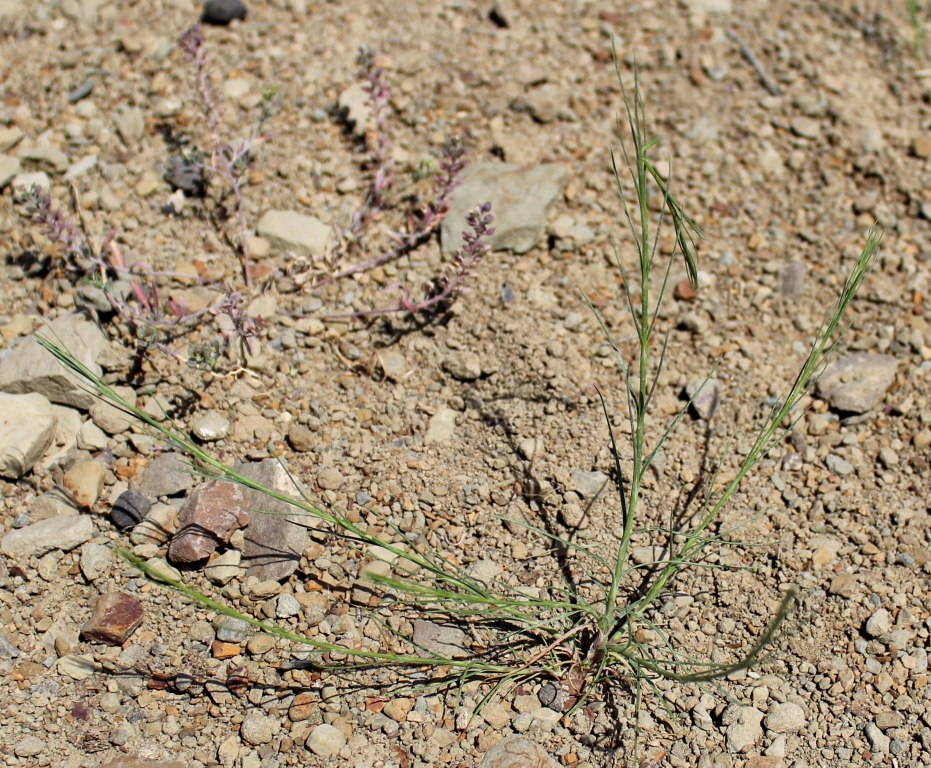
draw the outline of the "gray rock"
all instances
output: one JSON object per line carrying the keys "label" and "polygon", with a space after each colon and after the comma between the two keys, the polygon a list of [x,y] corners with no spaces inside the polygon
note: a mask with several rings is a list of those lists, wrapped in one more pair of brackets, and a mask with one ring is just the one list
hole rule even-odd
{"label": "gray rock", "polygon": [[806,269],[805,264],[798,262],[791,262],[784,265],[779,269],[778,276],[778,282],[779,292],[784,296],[788,298],[799,298],[804,295],[806,280]]}
{"label": "gray rock", "polygon": [[[93,422],[105,432],[111,435],[118,434],[125,431],[135,422],[135,418],[121,409],[105,401],[99,400],[91,406],[89,413]],[[113,386],[114,391],[131,406],[136,406],[136,393],[131,387],[121,386]]]}
{"label": "gray rock", "polygon": [[12,180],[13,199],[18,200],[24,200],[34,188],[41,195],[46,195],[50,192],[51,186],[51,181],[48,175],[43,171],[36,172],[19,172]]}
{"label": "gray rock", "polygon": [[345,478],[339,470],[333,467],[329,467],[321,470],[317,475],[317,483],[321,489],[334,491],[339,489],[345,483]]}
{"label": "gray rock", "polygon": [[696,398],[692,401],[691,408],[699,418],[707,421],[712,418],[720,402],[720,383],[715,379],[693,379],[686,384],[685,393],[688,398]]}
{"label": "gray rock", "polygon": [[217,632],[217,639],[223,642],[238,643],[246,642],[244,641],[253,634],[252,626],[243,620],[232,617],[221,617],[215,624]]}
{"label": "gray rock", "polygon": [[315,727],[306,740],[306,747],[320,758],[329,758],[338,753],[346,743],[346,738],[342,732],[334,726],[329,724],[320,724]]}
{"label": "gray rock", "polygon": [[771,708],[764,721],[765,728],[776,733],[792,733],[802,730],[806,724],[806,717],[805,710],[796,703],[787,701],[782,703],[776,704]]}
{"label": "gray rock", "polygon": [[547,83],[529,91],[523,99],[523,103],[526,109],[537,122],[548,123],[553,121],[560,116],[569,114],[569,94],[566,89],[554,83]]}
{"label": "gray rock", "polygon": [[400,352],[393,351],[387,351],[379,355],[379,358],[385,375],[390,381],[399,382],[406,376],[407,368],[405,358]]}
{"label": "gray rock", "polygon": [[453,437],[455,431],[457,412],[447,407],[441,407],[437,411],[429,420],[427,430],[424,436],[424,444],[429,445],[446,442]]}
{"label": "gray rock", "polygon": [[890,753],[891,739],[887,736],[873,723],[868,723],[864,729],[864,733],[868,740],[872,749],[877,754],[882,755]]}
{"label": "gray rock", "polygon": [[112,559],[112,554],[111,549],[103,545],[92,542],[88,542],[83,545],[81,549],[80,560],[80,568],[82,573],[88,581],[95,581],[106,573]]}
{"label": "gray rock", "polygon": [[365,87],[360,83],[356,83],[342,91],[338,98],[338,106],[341,117],[352,130],[355,135],[360,138],[365,137],[371,116],[372,110],[369,94]]}
{"label": "gray rock", "polygon": [[0,543],[0,551],[12,558],[24,558],[42,555],[53,550],[69,551],[89,540],[93,534],[93,525],[90,517],[83,515],[76,516],[54,517],[34,523],[24,528],[14,530],[4,536]]}
{"label": "gray rock", "polygon": [[595,498],[605,487],[609,479],[607,475],[599,471],[585,471],[577,469],[571,472],[572,489],[584,498],[591,499]]}
{"label": "gray rock", "polygon": [[29,506],[30,519],[35,522],[53,517],[78,515],[80,512],[70,499],[60,490],[56,490],[38,496]]}
{"label": "gray rock", "polygon": [[[86,383],[68,372],[53,356],[39,345],[34,334],[0,361],[0,391],[16,394],[35,392],[44,395],[49,401],[88,410],[97,399],[83,388]],[[109,348],[109,340],[94,323],[88,322],[81,314],[69,314],[58,317],[36,333],[67,350],[95,375],[99,376],[102,372],[96,361]]]}
{"label": "gray rock", "polygon": [[240,20],[245,18],[247,14],[247,7],[242,0],[208,0],[204,5],[201,20],[205,23],[220,26],[225,26],[236,20]]}
{"label": "gray rock", "polygon": [[212,442],[224,439],[229,435],[230,429],[230,421],[220,414],[215,412],[209,412],[197,419],[192,428],[192,432],[197,439],[206,442]]}
{"label": "gray rock", "polygon": [[204,568],[204,574],[213,583],[219,585],[225,585],[238,576],[241,570],[241,553],[236,550],[230,550],[209,561]]}
{"label": "gray rock", "polygon": [[134,489],[129,489],[121,494],[112,505],[110,516],[113,523],[121,530],[129,530],[142,521],[151,509],[151,502],[141,493]]}
{"label": "gray rock", "polygon": [[156,557],[151,557],[146,561],[146,565],[155,575],[165,579],[177,582],[182,582],[182,577],[180,571],[169,564],[164,558]]}
{"label": "gray rock", "polygon": [[0,631],[0,657],[13,659],[18,657],[20,654],[20,650]]}
{"label": "gray rock", "polygon": [[516,735],[511,735],[498,742],[486,752],[478,768],[558,768],[558,763],[550,757],[542,747],[524,736]]}
{"label": "gray rock", "polygon": [[481,361],[478,355],[472,352],[464,351],[456,351],[445,358],[442,362],[442,366],[444,370],[458,380],[467,381],[472,381],[479,378],[482,373]]}
{"label": "gray rock", "polygon": [[152,460],[146,468],[138,485],[138,491],[149,499],[180,494],[193,486],[194,480],[191,469],[182,456],[176,453],[165,453]]}
{"label": "gray rock", "polygon": [[281,726],[278,720],[265,715],[258,711],[253,710],[247,714],[241,725],[240,734],[244,742],[253,745],[266,744],[270,742]]}
{"label": "gray rock", "polygon": [[0,391],[0,476],[15,480],[24,476],[40,458],[51,445],[56,436],[58,421],[47,398],[40,394],[10,394]]}
{"label": "gray rock", "polygon": [[4,189],[19,173],[21,165],[18,159],[5,154],[0,154],[0,190]]}
{"label": "gray rock", "polygon": [[331,229],[317,218],[292,211],[269,210],[261,218],[257,227],[258,234],[270,242],[272,246],[280,251],[292,251],[299,255],[317,257],[324,255],[332,233]]}
{"label": "gray rock", "polygon": [[898,366],[898,361],[891,355],[874,355],[866,353],[855,353],[832,362],[826,369],[818,381],[817,390],[819,396],[828,401],[832,408],[840,411],[856,413],[865,413],[874,407],[893,384]]}
{"label": "gray rock", "polygon": [[46,745],[40,738],[30,735],[28,735],[17,741],[13,748],[13,752],[17,757],[24,758],[34,757],[42,753],[45,749]]}
{"label": "gray rock", "polygon": [[547,164],[525,167],[509,164],[491,162],[470,164],[462,174],[462,183],[455,191],[449,212],[442,223],[442,248],[444,255],[451,255],[461,247],[466,215],[474,208],[486,202],[491,202],[495,233],[487,240],[493,251],[510,250],[520,254],[529,251],[540,239],[543,233],[549,208],[561,193],[567,178],[567,169],[561,164]]}
{"label": "gray rock", "polygon": [[728,751],[734,753],[746,752],[754,746],[763,736],[761,722],[764,717],[763,713],[753,707],[732,704],[726,709],[722,719],[723,723],[726,727],[726,743]]}
{"label": "gray rock", "polygon": [[290,618],[296,616],[300,613],[302,607],[295,596],[289,592],[278,596],[275,602],[275,611],[276,617],[281,619]]}
{"label": "gray rock", "polygon": [[825,463],[828,469],[834,474],[843,477],[851,474],[855,471],[852,464],[836,454],[830,454],[825,458]]}
{"label": "gray rock", "polygon": [[892,616],[886,608],[881,608],[874,612],[866,622],[864,629],[867,634],[871,637],[877,638],[885,634],[891,630],[892,626]]}
{"label": "gray rock", "polygon": [[[251,515],[251,522],[244,532],[243,565],[248,569],[247,574],[255,576],[261,580],[284,580],[296,570],[307,541],[307,525],[314,521],[305,514],[301,514],[295,507],[254,490],[248,490],[246,505]],[[275,458],[251,464],[237,464],[236,471],[264,487],[300,501],[302,497],[301,492],[283,466]]]}
{"label": "gray rock", "polygon": [[471,643],[466,633],[455,627],[439,625],[429,621],[417,619],[413,623],[413,641],[415,645],[420,646],[417,653],[426,656],[428,652],[442,657],[455,659],[468,657]]}
{"label": "gray rock", "polygon": [[114,120],[116,127],[121,139],[128,147],[133,148],[140,142],[144,135],[145,131],[145,124],[144,115],[141,109],[137,107],[128,107],[124,106],[118,112]]}

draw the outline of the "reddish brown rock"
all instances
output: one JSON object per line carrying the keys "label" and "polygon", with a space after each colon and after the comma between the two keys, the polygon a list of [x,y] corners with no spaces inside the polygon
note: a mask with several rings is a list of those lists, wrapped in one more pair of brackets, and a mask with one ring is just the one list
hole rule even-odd
{"label": "reddish brown rock", "polygon": [[239,645],[234,643],[230,643],[214,640],[212,644],[212,654],[214,658],[221,660],[229,659],[238,655],[241,653],[241,649]]}
{"label": "reddish brown rock", "polygon": [[246,492],[241,486],[212,479],[191,491],[180,511],[181,525],[172,540],[168,554],[171,561],[185,563],[199,562],[210,556],[218,546],[226,544],[234,531],[249,523],[249,515],[246,509]]}
{"label": "reddish brown rock", "polygon": [[111,645],[122,645],[141,623],[143,616],[143,605],[136,599],[124,593],[105,593],[98,598],[92,615],[82,628],[81,635],[86,641],[101,642]]}

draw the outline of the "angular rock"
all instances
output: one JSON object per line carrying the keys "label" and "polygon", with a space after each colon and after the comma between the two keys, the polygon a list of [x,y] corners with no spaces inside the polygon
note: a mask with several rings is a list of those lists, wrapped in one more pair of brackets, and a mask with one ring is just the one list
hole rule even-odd
{"label": "angular rock", "polygon": [[728,707],[721,719],[726,726],[726,743],[728,751],[732,753],[740,753],[749,750],[763,737],[761,722],[764,717],[763,713],[753,707],[732,704]]}
{"label": "angular rock", "polygon": [[764,725],[767,729],[776,733],[793,733],[803,729],[806,724],[806,714],[804,709],[799,705],[793,702],[787,701],[773,706],[764,720]]}
{"label": "angular rock", "polygon": [[72,501],[62,492],[57,489],[39,496],[29,505],[29,514],[31,521],[36,522],[53,517],[79,515],[79,511]]}
{"label": "angular rock", "polygon": [[413,643],[424,650],[417,649],[420,655],[426,655],[423,650],[441,657],[456,659],[468,657],[469,653],[467,649],[472,645],[465,632],[455,627],[439,625],[429,621],[417,619],[413,623]]}
{"label": "angular rock", "polygon": [[100,765],[99,768],[188,768],[189,763],[185,761],[170,761],[156,760],[149,758],[138,756],[121,756],[108,761]]}
{"label": "angular rock", "polygon": [[108,570],[112,557],[111,549],[103,545],[92,542],[88,542],[83,545],[81,549],[80,562],[80,568],[82,573],[88,581],[92,582],[104,575]]}
{"label": "angular rock", "polygon": [[82,655],[67,655],[60,658],[57,663],[57,668],[60,673],[78,681],[86,679],[95,673],[100,667],[94,659],[93,654],[86,654]]}
{"label": "angular rock", "polygon": [[455,190],[450,209],[442,224],[442,249],[445,256],[453,255],[462,245],[462,234],[466,228],[465,217],[472,209],[486,202],[491,202],[495,233],[487,239],[492,251],[511,250],[517,253],[527,252],[539,241],[543,233],[548,210],[561,193],[567,178],[567,170],[562,164],[547,164],[524,167],[512,164],[489,162],[471,163],[462,174],[462,184]]}
{"label": "angular rock", "polygon": [[878,638],[891,630],[892,626],[892,618],[890,613],[886,608],[881,608],[874,612],[866,622],[864,628],[867,635],[871,637]]}
{"label": "angular rock", "polygon": [[89,642],[100,642],[112,645],[122,645],[141,624],[143,617],[143,608],[141,602],[128,594],[111,592],[99,596],[94,606],[92,615],[82,627],[81,636]]}
{"label": "angular rock", "polygon": [[225,26],[236,20],[240,20],[245,18],[247,14],[247,7],[242,0],[208,0],[204,5],[201,20],[205,23],[220,26]]}
{"label": "angular rock", "polygon": [[248,713],[242,723],[240,733],[244,742],[254,745],[269,743],[280,728],[279,721],[254,710]]}
{"label": "angular rock", "polygon": [[293,211],[269,210],[261,218],[257,227],[258,234],[271,243],[273,247],[281,251],[294,251],[297,255],[319,257],[325,253],[332,229],[315,217],[302,214]]}
{"label": "angular rock", "polygon": [[206,559],[220,546],[226,544],[233,532],[249,523],[250,516],[246,509],[247,489],[233,483],[211,480],[194,489],[188,496],[180,511],[180,528],[172,539],[167,555],[173,562],[192,563]]}
{"label": "angular rock", "polygon": [[153,544],[157,546],[162,545],[172,537],[178,529],[179,523],[178,511],[171,504],[154,504],[144,519],[133,528],[130,539],[133,544]]}
{"label": "angular rock", "polygon": [[[121,409],[103,400],[99,400],[91,406],[89,413],[94,423],[104,431],[111,435],[118,434],[128,429],[135,422],[135,417],[128,414]],[[136,394],[134,388],[123,386],[113,386],[114,391],[130,405],[134,406],[136,402]]]}
{"label": "angular rock", "polygon": [[106,471],[106,467],[103,463],[91,460],[77,463],[66,472],[63,478],[63,485],[68,491],[77,506],[89,510],[96,502],[103,488]]}
{"label": "angular rock", "polygon": [[572,489],[584,498],[589,499],[593,499],[606,488],[606,485],[609,479],[607,475],[599,471],[591,471],[573,470],[570,476],[572,483]]}
{"label": "angular rock", "polygon": [[0,631],[0,657],[13,659],[18,657],[20,654],[20,650]]}
{"label": "angular rock", "polygon": [[695,398],[690,406],[698,418],[708,421],[712,418],[720,402],[720,383],[715,379],[693,379],[686,384],[685,393],[688,398]]}
{"label": "angular rock", "polygon": [[230,550],[212,559],[204,568],[204,574],[212,583],[223,586],[239,575],[241,569],[240,565],[241,561],[241,553],[236,550]]}
{"label": "angular rock", "polygon": [[206,442],[212,442],[224,439],[229,435],[230,427],[230,421],[220,414],[215,412],[209,412],[200,417],[194,424],[192,428],[192,432],[197,439]]}
{"label": "angular rock", "polygon": [[12,180],[13,199],[18,200],[23,200],[34,191],[41,195],[48,195],[51,189],[51,180],[45,171],[39,171],[35,172],[19,172]]}
{"label": "angular rock", "polygon": [[482,373],[481,361],[478,355],[472,352],[464,351],[459,351],[451,354],[442,361],[442,366],[444,370],[456,379],[464,381],[472,381],[479,378]]}
{"label": "angular rock", "polygon": [[33,466],[51,445],[56,436],[58,421],[47,398],[40,394],[8,394],[0,391],[0,476],[14,480],[23,477]]}
{"label": "angular rock", "polygon": [[40,738],[31,735],[28,735],[17,741],[12,750],[16,756],[22,758],[28,758],[37,756],[45,750],[46,745]]}
{"label": "angular rock", "polygon": [[898,361],[894,356],[882,354],[855,353],[834,361],[824,371],[817,383],[817,391],[820,397],[827,400],[832,408],[839,411],[855,413],[865,413],[873,408],[893,384],[898,366]]}
{"label": "angular rock", "polygon": [[806,267],[804,263],[798,262],[789,262],[780,268],[778,274],[778,282],[779,292],[784,296],[788,298],[799,298],[804,295],[806,280]]}
{"label": "angular rock", "polygon": [[323,758],[329,758],[338,753],[346,743],[346,737],[339,729],[332,725],[328,724],[322,724],[315,727],[306,740],[306,747],[316,755]]}
{"label": "angular rock", "polygon": [[64,173],[68,167],[68,158],[65,152],[55,147],[49,146],[36,146],[29,147],[18,152],[19,156],[21,160],[38,167],[42,170],[54,173]]}
{"label": "angular rock", "polygon": [[[251,521],[245,531],[242,563],[248,570],[246,575],[255,576],[261,580],[273,580],[280,581],[289,576],[296,570],[307,541],[308,516],[297,513],[295,506],[271,498],[254,489],[247,489],[245,506],[250,510]],[[261,462],[246,464],[237,464],[236,471],[264,487],[297,500],[302,499],[301,492],[280,462],[273,458]]]}
{"label": "angular rock", "polygon": [[0,190],[2,190],[19,174],[21,166],[20,162],[17,158],[11,157],[5,154],[0,154]]}
{"label": "angular rock", "polygon": [[150,500],[163,496],[173,496],[188,490],[194,485],[194,479],[190,468],[181,455],[174,453],[166,453],[159,456],[148,464],[138,484],[138,491]]}
{"label": "angular rock", "polygon": [[[59,361],[37,343],[34,334],[0,360],[0,391],[16,394],[35,392],[44,395],[49,401],[88,410],[97,399],[82,387],[82,380],[69,373]],[[99,376],[102,372],[96,361],[109,348],[109,340],[94,323],[89,322],[80,314],[68,314],[60,316],[39,330],[37,334],[66,349],[93,373]]]}
{"label": "angular rock", "polygon": [[115,118],[116,127],[121,139],[128,147],[133,148],[140,142],[144,135],[145,131],[145,121],[143,111],[138,107],[123,107],[118,113]]}
{"label": "angular rock", "polygon": [[569,94],[566,89],[554,83],[547,83],[539,87],[532,89],[525,97],[523,101],[527,110],[536,121],[542,123],[548,123],[553,121],[562,114],[569,113]]}
{"label": "angular rock", "polygon": [[455,431],[457,412],[447,407],[442,407],[429,419],[427,431],[424,435],[424,445],[429,445],[446,442],[453,437]]}
{"label": "angular rock", "polygon": [[338,98],[338,108],[341,117],[352,130],[355,136],[361,138],[365,137],[368,128],[372,110],[369,94],[365,87],[360,83],[356,83],[342,91]]}
{"label": "angular rock", "polygon": [[148,499],[141,493],[134,489],[129,489],[121,494],[114,503],[111,509],[110,516],[113,523],[121,530],[129,530],[133,528],[146,517],[152,506]]}
{"label": "angular rock", "polygon": [[169,564],[164,558],[156,557],[151,557],[146,561],[146,565],[155,575],[168,580],[180,582],[182,578],[180,571]]}
{"label": "angular rock", "polygon": [[486,752],[478,768],[558,768],[559,764],[549,756],[543,748],[526,737],[518,735],[511,735],[498,742]]}
{"label": "angular rock", "polygon": [[307,427],[294,421],[289,427],[287,436],[289,442],[295,451],[302,452],[310,451],[318,441],[313,432]]}
{"label": "angular rock", "polygon": [[93,525],[90,517],[83,515],[78,516],[52,517],[12,531],[4,536],[0,543],[0,551],[9,557],[18,559],[41,555],[54,550],[70,551],[89,540],[93,534]]}

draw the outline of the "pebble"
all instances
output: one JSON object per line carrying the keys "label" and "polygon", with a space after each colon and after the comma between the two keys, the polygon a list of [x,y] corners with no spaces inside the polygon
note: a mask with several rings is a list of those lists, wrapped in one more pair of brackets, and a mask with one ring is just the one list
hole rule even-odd
{"label": "pebble", "polygon": [[806,724],[806,717],[805,710],[796,703],[787,701],[782,703],[776,704],[772,707],[764,720],[764,725],[767,729],[776,733],[794,733],[804,728]]}
{"label": "pebble", "polygon": [[130,536],[131,542],[136,545],[145,544],[161,545],[168,541],[177,530],[179,523],[178,511],[171,505],[158,503],[154,505],[143,521],[134,528]]}
{"label": "pebble", "polygon": [[451,659],[466,658],[469,654],[468,649],[472,645],[465,632],[457,628],[449,626],[442,626],[426,620],[417,619],[413,623],[413,642],[418,646],[435,655]]}
{"label": "pebble", "polygon": [[51,180],[48,175],[43,171],[36,172],[19,172],[12,180],[13,196],[15,200],[21,200],[26,198],[34,188],[41,195],[48,195],[51,189]]}
{"label": "pebble", "polygon": [[469,165],[461,175],[462,183],[455,191],[449,211],[442,224],[442,250],[445,257],[453,254],[461,247],[466,215],[474,208],[487,202],[491,202],[495,233],[487,240],[492,251],[510,250],[516,253],[526,253],[538,243],[543,234],[549,209],[560,195],[565,185],[568,173],[564,164],[545,164],[534,166],[524,166],[495,162],[477,162]]}
{"label": "pebble", "polygon": [[213,442],[224,439],[229,435],[230,429],[230,421],[219,413],[213,412],[209,412],[198,418],[192,427],[192,432],[197,439],[206,442]]}
{"label": "pebble", "polygon": [[112,553],[110,548],[94,542],[88,542],[81,547],[80,560],[80,570],[87,580],[93,582],[102,576],[108,571],[112,558]]}
{"label": "pebble", "polygon": [[258,234],[269,242],[273,248],[283,252],[292,251],[299,255],[318,258],[324,254],[332,234],[332,229],[315,217],[291,211],[279,210],[269,210],[260,219],[257,226]]}
{"label": "pebble", "polygon": [[204,575],[213,583],[221,586],[225,585],[240,574],[241,553],[237,550],[231,549],[208,562],[204,569]]}
{"label": "pebble", "polygon": [[182,578],[180,571],[169,564],[165,559],[157,557],[151,557],[145,563],[153,573],[168,580],[180,582]]}
{"label": "pebble", "polygon": [[424,445],[430,445],[447,442],[452,438],[455,432],[457,412],[447,407],[441,407],[437,411],[429,420],[427,429],[424,436]]}
{"label": "pebble", "polygon": [[380,354],[379,358],[385,377],[396,383],[402,381],[407,373],[407,367],[405,359],[403,355],[396,351],[390,351]]}
{"label": "pebble", "polygon": [[[108,434],[115,435],[125,431],[134,423],[135,419],[119,408],[107,402],[99,400],[90,407],[90,416],[94,423]],[[131,387],[121,386],[113,386],[114,391],[130,406],[136,406],[136,393]]]}
{"label": "pebble", "polygon": [[102,430],[92,421],[87,421],[82,424],[77,435],[76,441],[78,448],[92,452],[101,451],[107,448],[109,438],[106,433]]}
{"label": "pebble", "polygon": [[726,727],[726,743],[728,751],[732,753],[740,753],[749,750],[763,737],[763,730],[760,724],[764,716],[762,712],[753,707],[731,704],[725,711],[722,717],[722,722]]}
{"label": "pebble", "polygon": [[852,464],[837,454],[830,454],[825,458],[825,463],[829,471],[840,477],[844,477],[853,473],[855,469]]}
{"label": "pebble", "polygon": [[347,740],[344,734],[335,726],[328,724],[320,724],[315,727],[306,740],[306,747],[317,756],[327,758],[334,756],[345,746]]}
{"label": "pebble", "polygon": [[146,468],[138,485],[138,489],[146,498],[153,499],[160,497],[177,495],[190,489],[194,484],[194,478],[191,467],[179,453],[164,453],[152,460]]}
{"label": "pebble", "polygon": [[442,366],[445,371],[455,378],[462,381],[472,381],[478,379],[482,373],[481,361],[478,355],[472,352],[463,351],[461,352],[455,352],[443,359]]}
{"label": "pebble", "polygon": [[247,509],[247,489],[237,484],[210,479],[190,492],[179,512],[180,524],[171,541],[168,552],[169,559],[174,562],[193,563],[206,559],[221,545],[228,543],[233,532],[249,524],[250,517]]}
{"label": "pebble", "polygon": [[282,619],[291,618],[298,615],[302,609],[301,605],[293,594],[286,593],[281,595],[276,599],[275,606],[275,614],[277,618]]}
{"label": "pebble", "polygon": [[853,574],[846,572],[840,572],[835,576],[830,585],[828,590],[830,594],[846,598],[852,597],[856,590],[857,582],[856,578]]}
{"label": "pebble", "polygon": [[67,655],[60,658],[57,663],[57,667],[59,672],[64,675],[78,681],[86,679],[96,672],[99,666],[94,660],[93,655],[87,654],[85,655]]}
{"label": "pebble", "polygon": [[881,399],[894,382],[899,362],[893,356],[881,354],[856,353],[839,359],[829,364],[818,380],[817,389],[819,396],[828,401],[832,408],[839,411],[854,413],[865,413],[873,408]]}
{"label": "pebble", "polygon": [[54,517],[39,521],[20,529],[12,530],[0,540],[0,551],[11,558],[18,559],[39,556],[54,550],[70,551],[89,540],[93,534],[93,525],[90,517],[84,515],[74,516]]}
{"label": "pebble", "polygon": [[372,111],[371,102],[368,91],[362,83],[355,83],[341,92],[338,97],[338,107],[340,116],[358,138],[364,138],[368,129]]}
{"label": "pebble", "polygon": [[692,402],[691,407],[693,411],[699,418],[707,421],[711,419],[716,411],[720,401],[720,382],[713,378],[707,380],[703,379],[693,379],[686,384],[685,391],[686,398],[695,398]]}
{"label": "pebble", "polygon": [[223,642],[238,643],[245,642],[248,637],[254,633],[252,627],[248,622],[232,617],[221,617],[215,622],[217,639]]}
{"label": "pebble", "polygon": [[317,483],[321,489],[334,491],[339,489],[345,483],[345,478],[339,470],[333,467],[329,467],[321,470],[317,475]]}
{"label": "pebble", "polygon": [[141,624],[143,617],[143,607],[139,600],[124,593],[106,593],[98,597],[91,616],[81,629],[81,637],[90,642],[100,642],[112,645],[122,645]]}
{"label": "pebble", "polygon": [[22,139],[24,135],[22,130],[14,126],[4,126],[0,125],[0,152],[6,152],[18,144]]}
{"label": "pebble", "polygon": [[864,628],[867,635],[871,637],[878,638],[891,630],[892,626],[892,616],[886,608],[881,608],[872,614],[866,622]]}
{"label": "pebble", "polygon": [[0,392],[0,476],[13,480],[19,479],[29,472],[54,441],[58,425],[58,421],[47,398],[38,393],[22,394],[9,394]]}
{"label": "pebble", "polygon": [[873,723],[868,723],[864,729],[864,733],[873,751],[879,755],[884,755],[889,753],[891,744],[891,739],[887,736]]}
{"label": "pebble", "polygon": [[585,471],[577,469],[572,471],[570,476],[572,484],[572,489],[584,498],[592,499],[605,489],[609,479],[607,475],[599,471]]}
{"label": "pebble", "polygon": [[247,7],[242,0],[208,0],[204,5],[201,20],[205,23],[220,26],[225,26],[236,20],[240,20],[245,18],[247,14]]}
{"label": "pebble", "polygon": [[273,649],[277,643],[273,636],[263,633],[257,633],[247,642],[247,650],[252,655],[262,655]]}
{"label": "pebble", "polygon": [[21,165],[18,159],[5,154],[0,154],[0,190],[4,189],[12,181],[17,177],[20,171]]}
{"label": "pebble", "polygon": [[318,440],[312,431],[305,426],[293,421],[289,427],[287,436],[289,442],[294,450],[300,452],[309,452],[318,442]]}
{"label": "pebble", "polygon": [[386,703],[382,711],[384,715],[390,718],[396,722],[400,723],[405,721],[413,706],[413,700],[406,698],[396,698]]}
{"label": "pebble", "polygon": [[265,744],[269,743],[280,728],[279,721],[256,711],[251,711],[246,716],[241,725],[240,733],[244,742],[253,745]]}
{"label": "pebble", "polygon": [[539,87],[532,89],[524,98],[523,102],[532,117],[539,123],[548,123],[554,121],[560,114],[569,114],[569,94],[567,90],[554,83],[546,83]]}
{"label": "pebble", "polygon": [[518,735],[511,735],[494,744],[485,754],[479,764],[479,768],[557,768],[559,764],[549,756],[543,748],[526,737]]}
{"label": "pebble", "polygon": [[778,284],[779,292],[784,296],[788,298],[799,298],[804,295],[806,280],[806,268],[804,263],[798,262],[789,262],[780,268],[778,274]]}
{"label": "pebble", "polygon": [[77,463],[66,472],[63,478],[63,485],[69,492],[76,505],[85,509],[93,507],[103,489],[106,472],[106,467],[103,463],[91,460]]}
{"label": "pebble", "polygon": [[121,494],[113,504],[110,513],[111,520],[119,530],[130,530],[145,518],[150,510],[152,505],[144,495],[135,489],[129,489]]}
{"label": "pebble", "polygon": [[117,130],[124,144],[133,149],[141,140],[145,133],[145,121],[143,111],[138,107],[128,107],[124,104],[118,111],[114,120]]}
{"label": "pebble", "polygon": [[32,735],[21,738],[13,747],[13,751],[16,756],[22,758],[28,758],[37,756],[45,750],[46,744],[42,740]]}

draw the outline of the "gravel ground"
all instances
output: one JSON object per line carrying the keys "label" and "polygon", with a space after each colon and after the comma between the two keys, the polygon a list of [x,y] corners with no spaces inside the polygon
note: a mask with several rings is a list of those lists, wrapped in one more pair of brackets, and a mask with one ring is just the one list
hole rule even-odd
{"label": "gravel ground", "polygon": [[[724,457],[719,482],[732,477],[775,397],[789,389],[825,310],[875,223],[884,229],[880,258],[851,313],[833,378],[826,375],[789,439],[742,486],[717,530],[744,523],[734,544],[676,582],[651,619],[690,653],[729,662],[754,643],[790,586],[799,589],[799,603],[761,664],[711,685],[663,683],[645,695],[639,719],[644,766],[931,766],[931,711],[928,706],[931,327],[923,306],[931,273],[931,69],[915,56],[905,3],[860,1],[478,2],[250,1],[246,19],[203,29],[230,136],[247,136],[274,86],[268,141],[257,148],[243,184],[255,284],[243,285],[234,217],[224,221],[211,196],[181,198],[165,178],[173,160],[203,145],[209,135],[178,40],[202,11],[192,0],[0,2],[0,337],[0,488],[0,757],[5,765],[130,768],[279,768],[292,765],[425,766],[623,765],[630,759],[634,697],[622,686],[568,717],[550,708],[541,681],[501,696],[471,718],[486,689],[396,692],[391,669],[349,676],[294,665],[295,646],[251,631],[148,582],[112,553],[121,544],[188,583],[296,632],[356,648],[380,648],[385,623],[402,639],[417,634],[413,616],[378,605],[361,580],[369,559],[331,537],[264,516],[271,527],[234,516],[224,498],[211,507],[219,540],[172,536],[213,499],[158,438],[62,381],[28,337],[44,324],[82,345],[89,363],[153,418],[194,435],[213,455],[288,485],[266,458],[282,457],[310,496],[327,498],[388,541],[421,541],[473,574],[544,594],[560,565],[546,539],[503,518],[541,527],[603,553],[611,550],[621,511],[616,494],[598,491],[614,470],[597,385],[622,428],[626,406],[615,359],[576,287],[588,292],[629,359],[634,351],[611,240],[629,268],[635,261],[610,169],[622,96],[610,57],[613,35],[625,84],[637,63],[649,118],[682,203],[702,228],[697,292],[677,267],[658,327],[670,342],[648,425],[656,436],[715,362],[717,406],[678,425],[643,493],[644,526],[663,524]],[[341,102],[358,114],[358,47],[373,50],[389,84],[390,152],[406,198],[426,199],[430,180],[409,181],[416,170],[436,163],[445,140],[464,131],[472,164],[512,163],[521,216],[493,208],[511,242],[475,269],[467,292],[434,322],[334,316],[397,304],[396,283],[417,287],[439,272],[458,239],[452,213],[437,237],[398,261],[315,288],[322,276],[385,251],[408,203],[386,208],[344,251],[319,247],[360,208],[371,180],[362,143],[339,118]],[[54,205],[70,213],[74,196],[94,242],[112,230],[125,263],[145,262],[157,271],[161,299],[196,312],[235,288],[259,334],[246,358],[205,373],[155,349],[139,360],[131,331],[95,285],[57,268],[56,250],[16,198],[31,183],[47,184]],[[168,346],[179,354],[219,337],[214,315]],[[272,227],[268,211],[300,213],[301,241]],[[261,532],[287,555],[268,563],[249,534]],[[492,191],[505,201],[512,192],[494,164]],[[210,561],[186,565],[184,546]]]}

